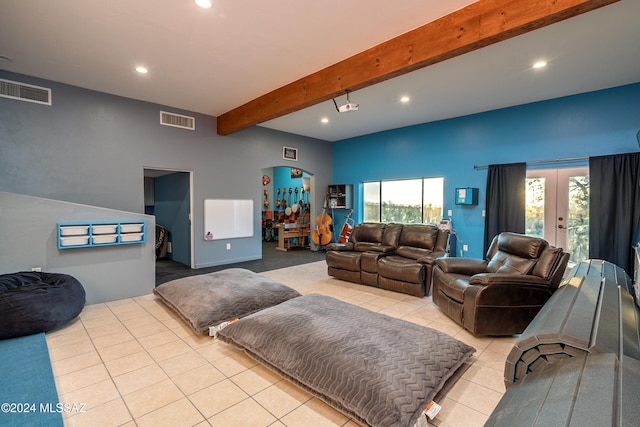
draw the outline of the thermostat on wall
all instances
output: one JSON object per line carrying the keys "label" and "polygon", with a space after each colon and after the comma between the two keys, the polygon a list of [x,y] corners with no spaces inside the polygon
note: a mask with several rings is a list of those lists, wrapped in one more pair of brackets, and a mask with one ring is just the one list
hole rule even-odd
{"label": "thermostat on wall", "polygon": [[478,188],[472,188],[468,187],[466,188],[456,188],[455,201],[456,205],[478,205]]}

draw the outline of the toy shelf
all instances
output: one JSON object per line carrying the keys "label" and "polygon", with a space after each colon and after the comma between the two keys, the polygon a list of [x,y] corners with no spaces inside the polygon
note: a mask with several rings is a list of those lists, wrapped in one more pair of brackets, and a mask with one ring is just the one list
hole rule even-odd
{"label": "toy shelf", "polygon": [[58,249],[122,245],[144,243],[146,240],[146,225],[144,221],[129,221],[123,222],[116,221],[112,222],[66,222],[57,224],[57,235]]}

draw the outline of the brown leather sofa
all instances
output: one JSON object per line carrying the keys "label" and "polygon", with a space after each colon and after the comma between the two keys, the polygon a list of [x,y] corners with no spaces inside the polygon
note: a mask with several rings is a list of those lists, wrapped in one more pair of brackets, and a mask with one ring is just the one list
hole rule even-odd
{"label": "brown leather sofa", "polygon": [[440,230],[433,224],[362,223],[355,225],[349,240],[346,244],[328,244],[326,259],[329,275],[340,279],[421,297],[426,295],[430,292],[433,263],[435,259],[445,255],[448,236],[448,230]]}
{"label": "brown leather sofa", "polygon": [[443,312],[466,329],[476,335],[510,335],[521,334],[558,287],[567,266],[569,255],[560,248],[551,247],[544,239],[513,233],[504,232],[494,238],[487,252],[486,260],[463,258],[445,258],[437,259],[433,271],[433,299]]}

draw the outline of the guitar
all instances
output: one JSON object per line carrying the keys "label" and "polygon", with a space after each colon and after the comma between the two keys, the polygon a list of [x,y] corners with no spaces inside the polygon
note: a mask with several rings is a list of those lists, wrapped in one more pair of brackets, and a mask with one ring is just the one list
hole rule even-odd
{"label": "guitar", "polygon": [[322,214],[318,215],[316,219],[316,228],[313,232],[312,236],[312,240],[315,244],[320,246],[324,246],[330,243],[332,239],[332,234],[330,229],[332,222],[331,216],[326,213],[327,204],[329,196],[328,192],[324,202]]}
{"label": "guitar", "polygon": [[287,202],[285,198],[286,194],[286,188],[283,188],[282,190],[282,194],[281,207],[284,209],[282,210],[286,210],[287,204]]}
{"label": "guitar", "polygon": [[278,209],[281,205],[281,201],[280,197],[281,191],[279,187],[277,190],[277,192],[276,207],[278,207]]}
{"label": "guitar", "polygon": [[354,221],[350,217],[353,212],[352,208],[345,218],[340,234],[338,238],[337,243],[345,243],[348,241],[354,226]]}
{"label": "guitar", "polygon": [[[288,191],[288,198],[287,205],[285,211],[285,215],[288,217],[292,214],[291,201],[292,188],[290,187]],[[283,198],[284,200],[284,195]]]}

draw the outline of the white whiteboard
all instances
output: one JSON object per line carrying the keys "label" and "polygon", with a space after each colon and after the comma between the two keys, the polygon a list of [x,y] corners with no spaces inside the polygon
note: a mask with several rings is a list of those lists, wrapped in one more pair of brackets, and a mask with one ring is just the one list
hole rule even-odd
{"label": "white whiteboard", "polygon": [[253,200],[205,199],[204,204],[204,236],[205,240],[216,240],[234,238],[249,237],[253,237],[254,223]]}

